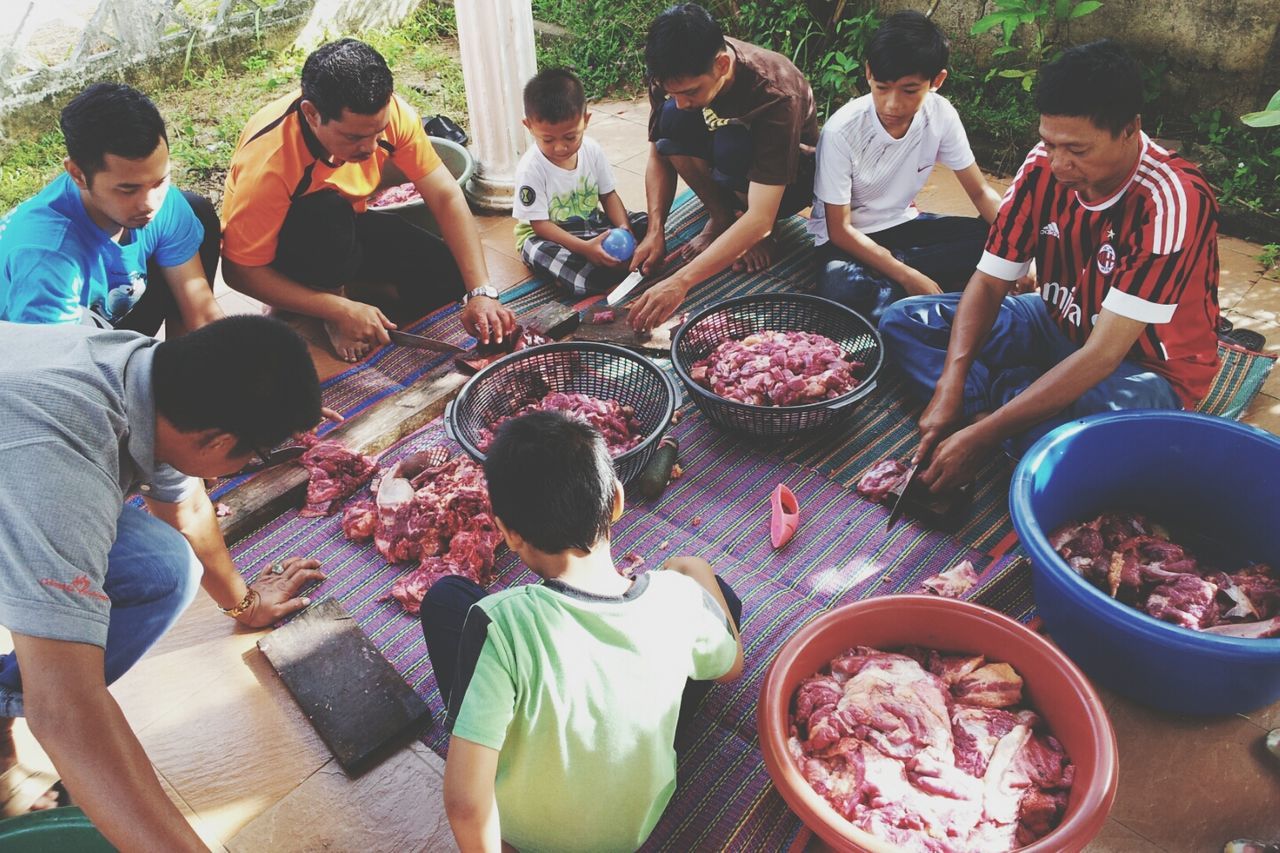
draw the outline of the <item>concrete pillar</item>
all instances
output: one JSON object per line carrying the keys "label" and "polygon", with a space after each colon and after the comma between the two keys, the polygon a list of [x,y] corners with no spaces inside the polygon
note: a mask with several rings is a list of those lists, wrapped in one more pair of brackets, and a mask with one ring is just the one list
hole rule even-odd
{"label": "concrete pillar", "polygon": [[521,122],[523,116],[522,93],[525,82],[537,72],[531,0],[464,0],[455,4],[460,49],[470,124],[471,149],[477,160],[476,173],[466,187],[467,198],[479,208],[492,211],[509,211],[512,207],[515,168],[529,141]]}

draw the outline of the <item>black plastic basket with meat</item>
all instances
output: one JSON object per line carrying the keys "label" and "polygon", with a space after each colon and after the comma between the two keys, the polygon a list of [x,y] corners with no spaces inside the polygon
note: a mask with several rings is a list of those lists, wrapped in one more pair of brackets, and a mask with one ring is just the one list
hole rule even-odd
{"label": "black plastic basket with meat", "polygon": [[[672,359],[675,370],[696,405],[710,421],[724,428],[761,437],[785,437],[834,425],[852,414],[856,403],[873,392],[883,360],[883,344],[875,327],[858,313],[829,299],[803,294],[777,293],[737,297],[712,305],[691,316],[672,339]],[[826,400],[798,405],[757,405],[731,400],[717,394],[694,379],[694,366],[727,340],[739,340],[764,331],[809,333],[834,340],[847,360],[860,365],[855,371],[856,385],[847,392]]]}
{"label": "black plastic basket with meat", "polygon": [[613,401],[635,413],[629,419],[644,433],[641,442],[614,457],[615,471],[624,485],[640,473],[671,423],[681,393],[671,378],[647,357],[613,345],[590,342],[563,342],[547,344],[516,352],[483,369],[467,383],[445,410],[445,430],[474,460],[483,461],[487,435],[495,423],[524,409],[531,402],[556,392],[587,395],[603,401]]}

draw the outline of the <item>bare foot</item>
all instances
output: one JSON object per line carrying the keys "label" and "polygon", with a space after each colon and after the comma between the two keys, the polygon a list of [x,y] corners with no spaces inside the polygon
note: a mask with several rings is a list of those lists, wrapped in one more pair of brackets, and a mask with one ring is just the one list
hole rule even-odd
{"label": "bare foot", "polygon": [[363,341],[349,339],[339,333],[338,328],[333,324],[325,322],[324,327],[336,356],[340,359],[353,364],[369,352],[369,345]]}
{"label": "bare foot", "polygon": [[681,251],[681,258],[687,260],[697,256],[707,249],[732,223],[731,221],[723,221],[711,216],[701,233],[684,246]]}
{"label": "bare foot", "polygon": [[767,236],[758,242],[734,262],[732,269],[736,272],[759,272],[769,267],[773,262],[777,246],[772,236]]}

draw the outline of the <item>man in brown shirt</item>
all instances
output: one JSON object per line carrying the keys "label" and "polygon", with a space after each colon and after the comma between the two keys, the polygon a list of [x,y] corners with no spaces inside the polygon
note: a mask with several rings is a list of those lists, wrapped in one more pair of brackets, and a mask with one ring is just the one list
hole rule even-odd
{"label": "man in brown shirt", "polygon": [[752,272],[766,268],[773,260],[772,227],[779,217],[792,215],[812,203],[815,147],[819,136],[815,104],[810,84],[796,66],[780,54],[724,36],[720,26],[703,7],[690,3],[671,7],[652,22],[645,45],[651,106],[649,125],[650,154],[645,175],[650,228],[634,254],[631,267],[647,274],[659,270],[666,253],[664,229],[679,175],[702,201],[710,216],[705,230],[685,247],[685,255],[694,258],[687,266],[641,296],[631,309],[632,326],[651,329],[673,315],[692,287],[729,266]]}

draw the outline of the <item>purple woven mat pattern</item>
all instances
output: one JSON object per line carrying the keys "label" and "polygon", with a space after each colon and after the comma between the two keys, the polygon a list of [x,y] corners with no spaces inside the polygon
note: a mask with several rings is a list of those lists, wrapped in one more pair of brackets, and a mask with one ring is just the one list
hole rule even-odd
{"label": "purple woven mat pattern", "polygon": [[[714,688],[702,706],[697,734],[679,745],[681,786],[649,843],[652,849],[687,850],[720,847],[733,837],[735,849],[777,849],[796,836],[801,827],[771,786],[760,756],[755,731],[756,698],[765,669],[783,643],[804,623],[831,607],[870,596],[918,590],[922,581],[966,558],[985,571],[982,584],[970,594],[978,597],[1007,575],[1012,558],[995,562],[949,537],[904,522],[887,535],[883,530],[887,509],[864,500],[821,473],[750,450],[690,412],[675,428],[686,476],[672,484],[657,504],[632,503],[614,529],[614,555],[621,565],[631,553],[644,559],[639,571],[654,569],[669,555],[692,554],[707,558],[743,601],[743,636],[747,665],[739,681]],[[313,595],[338,599],[392,664],[441,717],[442,701],[431,674],[419,622],[385,597],[404,567],[389,567],[371,546],[348,542],[342,535],[339,516],[309,520],[290,510],[244,540],[234,549],[238,563],[257,572],[270,561],[296,554],[319,558],[329,578]],[[768,542],[768,498],[780,481],[797,493],[803,520],[793,541],[776,552]],[[457,453],[437,421],[383,453],[382,465],[438,443]],[[494,590],[537,580],[503,549]],[[425,740],[443,755],[448,735],[437,727]],[[1012,614],[1026,618],[1014,596]]]}

